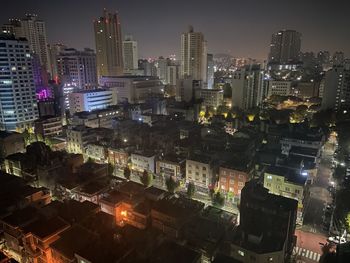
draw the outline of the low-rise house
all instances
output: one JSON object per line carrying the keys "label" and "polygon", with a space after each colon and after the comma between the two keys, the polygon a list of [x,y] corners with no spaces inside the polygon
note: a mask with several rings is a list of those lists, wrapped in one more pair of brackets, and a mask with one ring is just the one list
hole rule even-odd
{"label": "low-rise house", "polygon": [[131,154],[131,158],[132,170],[136,172],[143,172],[144,170],[149,171],[153,173],[155,173],[155,159],[156,155],[154,153],[150,152],[135,152]]}
{"label": "low-rise house", "polygon": [[184,228],[185,224],[187,223],[200,213],[204,207],[204,203],[182,197],[177,198],[173,196],[169,196],[158,201],[154,203],[151,210],[152,226],[167,235],[176,238],[180,237]]}
{"label": "low-rise house", "polygon": [[297,172],[288,168],[272,166],[267,169],[264,174],[264,187],[268,189],[270,193],[283,196],[289,198],[294,199],[298,201],[297,220],[297,224],[302,225],[303,223],[304,212],[304,208],[309,200],[309,193],[308,174],[304,172]]}
{"label": "low-rise house", "polygon": [[3,158],[7,157],[9,155],[25,151],[25,143],[24,139],[23,134],[18,133],[16,132],[0,131],[0,157]]}
{"label": "low-rise house", "polygon": [[221,192],[226,194],[228,200],[237,202],[240,198],[241,192],[246,182],[250,180],[253,172],[253,168],[250,162],[245,164],[241,163],[239,164],[231,162],[226,162],[219,166],[219,176],[218,187]]}
{"label": "low-rise house", "polygon": [[185,174],[185,169],[186,159],[180,156],[176,155],[166,155],[163,159],[159,160],[156,161],[156,174],[159,175],[163,176],[167,178],[170,177],[174,177],[178,180],[182,180],[184,178]]}
{"label": "low-rise house", "polygon": [[62,119],[61,117],[53,116],[46,116],[39,119],[34,122],[35,129],[35,133],[37,134],[41,134],[44,138],[47,137],[56,136],[61,134],[62,132]]}
{"label": "low-rise house", "polygon": [[208,192],[210,188],[213,188],[215,184],[215,174],[214,169],[211,162],[211,158],[205,156],[199,155],[193,155],[186,159],[186,183],[193,182],[195,186],[197,191],[204,192]]}

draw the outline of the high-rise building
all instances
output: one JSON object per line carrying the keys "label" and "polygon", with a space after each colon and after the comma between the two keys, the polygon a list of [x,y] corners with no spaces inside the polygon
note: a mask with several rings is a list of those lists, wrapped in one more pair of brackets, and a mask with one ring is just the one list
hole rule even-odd
{"label": "high-rise building", "polygon": [[49,63],[48,71],[50,74],[52,79],[56,81],[58,80],[59,76],[57,65],[57,58],[60,53],[61,52],[65,49],[68,48],[64,45],[59,43],[55,44],[48,44]]}
{"label": "high-rise building", "polygon": [[322,103],[321,105],[322,109],[334,109],[338,111],[350,108],[350,67],[342,65],[338,65],[340,66],[335,66],[330,70],[326,72],[325,77],[324,87],[322,99]]}
{"label": "high-rise building", "polygon": [[124,70],[128,71],[130,70],[134,70],[138,69],[138,49],[137,42],[134,40],[133,40],[132,36],[127,36],[123,42],[123,56],[124,66]]}
{"label": "high-rise building", "polygon": [[322,65],[323,64],[328,64],[330,61],[330,55],[329,51],[319,51],[317,55],[317,57],[318,63]]}
{"label": "high-rise building", "polygon": [[249,65],[241,68],[234,72],[232,80],[232,107],[238,107],[244,109],[248,109],[253,108],[259,106],[263,99],[267,96],[266,91],[264,91],[264,76],[262,68],[258,63],[254,65]]}
{"label": "high-rise building", "polygon": [[178,78],[179,78],[179,66],[175,64],[171,64],[167,66],[167,84],[172,86],[176,86]]}
{"label": "high-rise building", "polygon": [[16,38],[12,35],[6,34],[0,35],[0,55],[1,59],[0,64],[0,70],[1,74],[0,85],[1,94],[0,99],[0,122],[3,129],[10,130],[14,130],[17,128],[24,128],[32,124],[34,120],[38,117],[38,112],[33,75],[31,49],[28,40]]}
{"label": "high-rise building", "polygon": [[299,62],[299,57],[301,46],[301,33],[294,30],[282,30],[272,35],[271,43],[270,47],[269,62],[272,63],[286,64]]}
{"label": "high-rise building", "polygon": [[332,64],[336,66],[341,65],[344,63],[344,54],[345,53],[341,52],[338,51],[334,53],[332,60]]}
{"label": "high-rise building", "polygon": [[119,76],[123,74],[123,64],[122,39],[120,19],[117,13],[111,14],[104,9],[103,16],[98,19],[94,20],[95,41],[96,45],[97,65],[97,72],[98,78],[105,76]]}
{"label": "high-rise building", "polygon": [[206,42],[204,36],[201,32],[194,32],[193,28],[194,27],[190,26],[188,32],[181,34],[181,66],[180,77],[183,78],[187,77],[191,77],[196,80],[206,81],[207,77],[206,78],[207,70],[207,51]]}
{"label": "high-rise building", "polygon": [[57,65],[58,75],[62,83],[63,82],[68,82],[80,89],[89,89],[96,88],[97,86],[96,58],[96,55],[93,50],[86,48],[82,52],[72,48],[67,48],[60,52],[57,58]]}
{"label": "high-rise building", "polygon": [[45,22],[37,18],[37,15],[31,14],[26,14],[25,18],[20,20],[16,19],[11,19],[8,24],[3,25],[3,31],[7,30],[7,32],[14,34],[17,38],[22,37],[27,39],[31,50],[34,54],[38,56],[40,63],[43,68],[48,69],[48,57],[47,42],[46,29]]}
{"label": "high-rise building", "polygon": [[214,65],[213,54],[207,54],[207,85],[209,89],[212,89],[214,85]]}
{"label": "high-rise building", "polygon": [[162,57],[159,57],[155,64],[156,64],[157,71],[157,75],[159,78],[163,83],[167,83],[167,67],[169,63],[169,59],[165,58],[161,56]]}

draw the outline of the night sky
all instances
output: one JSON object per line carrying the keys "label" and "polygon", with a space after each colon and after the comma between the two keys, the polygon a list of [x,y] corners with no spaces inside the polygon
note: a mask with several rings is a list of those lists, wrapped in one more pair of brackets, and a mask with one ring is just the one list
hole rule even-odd
{"label": "night sky", "polygon": [[7,22],[8,18],[16,17],[20,18],[26,13],[35,13],[46,22],[49,43],[59,42],[75,48],[95,47],[92,22],[94,18],[101,16],[104,6],[111,11],[118,10],[121,17],[123,34],[131,34],[138,41],[140,57],[156,57],[162,55],[179,54],[180,46],[180,33],[187,30],[189,24],[193,25],[195,30],[203,32],[208,43],[208,51],[215,54],[220,53],[228,53],[234,56],[263,59],[267,56],[270,38],[272,33],[281,29],[294,29],[302,33],[303,37],[302,44],[302,51],[311,51],[328,50],[332,52],[339,50],[350,56],[350,1],[340,0],[218,0],[111,0],[1,0],[0,23]]}

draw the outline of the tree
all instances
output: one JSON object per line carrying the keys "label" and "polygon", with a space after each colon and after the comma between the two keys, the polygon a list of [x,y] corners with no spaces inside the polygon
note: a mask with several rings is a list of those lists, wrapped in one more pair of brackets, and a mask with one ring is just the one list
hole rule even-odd
{"label": "tree", "polygon": [[141,183],[145,186],[147,187],[151,185],[152,181],[152,175],[146,170],[144,170],[140,179]]}
{"label": "tree", "polygon": [[223,195],[222,195],[219,191],[215,193],[212,198],[212,204],[215,206],[220,208],[224,206],[225,200]]}
{"label": "tree", "polygon": [[113,164],[109,163],[108,164],[108,175],[111,176],[114,174],[114,168],[115,168]]}
{"label": "tree", "polygon": [[192,198],[195,192],[195,186],[193,182],[190,182],[188,185],[187,190],[187,194],[189,198]]}
{"label": "tree", "polygon": [[179,185],[177,181],[171,176],[170,177],[166,179],[166,184],[167,190],[171,193],[175,193],[175,192]]}
{"label": "tree", "polygon": [[128,180],[130,180],[131,171],[129,167],[127,165],[124,169],[124,177]]}

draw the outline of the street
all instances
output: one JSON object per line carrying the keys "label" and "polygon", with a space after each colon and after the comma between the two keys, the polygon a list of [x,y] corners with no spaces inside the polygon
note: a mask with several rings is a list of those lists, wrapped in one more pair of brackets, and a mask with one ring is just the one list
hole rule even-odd
{"label": "street", "polygon": [[327,188],[329,184],[331,173],[331,159],[334,153],[334,147],[329,141],[325,145],[321,158],[316,178],[313,184],[310,188],[310,197],[309,202],[306,208],[304,219],[304,224],[301,229],[296,231],[297,239],[297,244],[294,252],[296,256],[297,262],[318,262],[322,253],[320,243],[325,244],[329,234],[322,229],[323,221],[324,209],[327,204],[331,202],[331,196]]}

